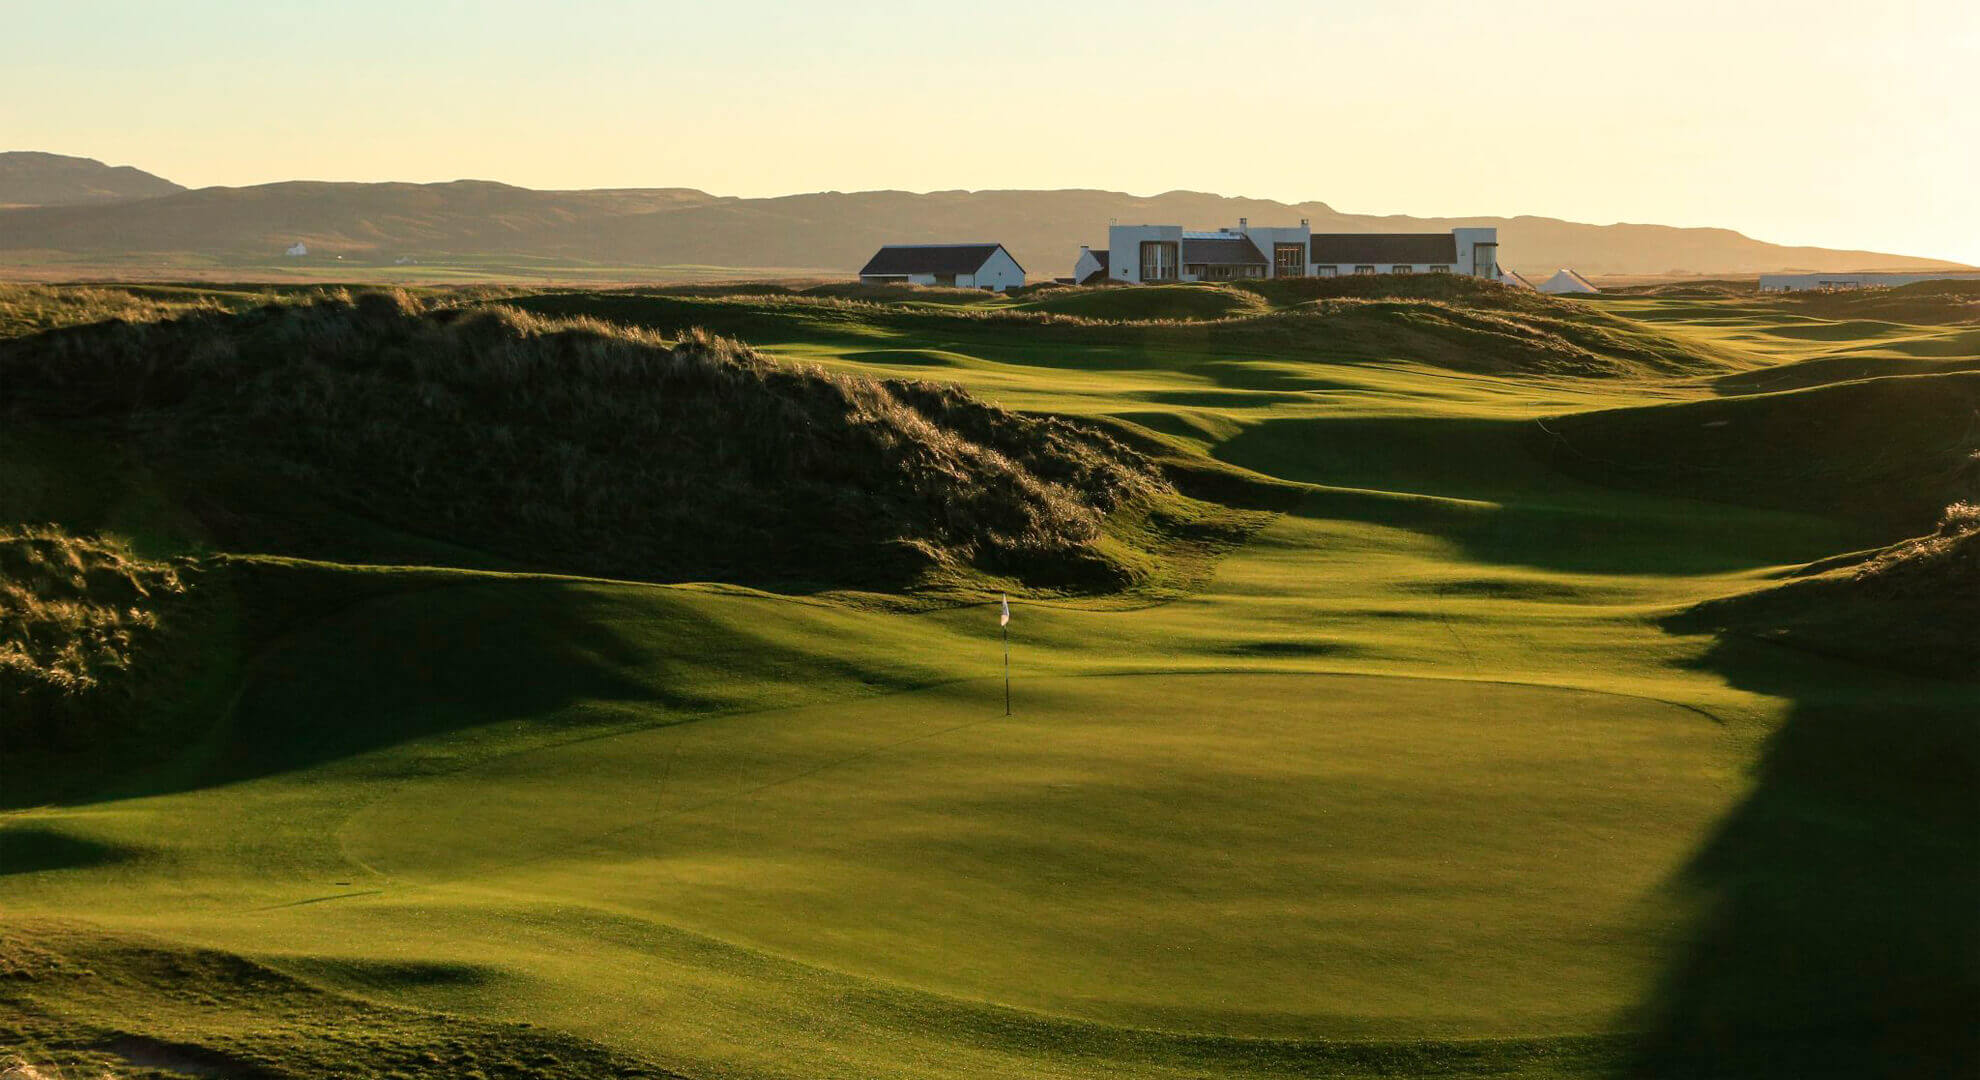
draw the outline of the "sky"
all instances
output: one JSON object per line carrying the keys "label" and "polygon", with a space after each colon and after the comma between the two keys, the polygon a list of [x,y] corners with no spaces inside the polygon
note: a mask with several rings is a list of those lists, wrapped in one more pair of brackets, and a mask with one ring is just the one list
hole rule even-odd
{"label": "sky", "polygon": [[1980,261],[1980,0],[1661,0],[1645,5],[1586,0],[1283,0],[910,5],[891,2],[516,2],[182,0],[172,3],[0,2],[0,149],[48,150],[137,166],[189,186],[254,184],[288,179],[437,181],[479,177],[539,188],[688,187],[741,196],[876,189],[1096,188],[1150,194],[1177,189],[1326,204],[1347,212],[1453,216],[1534,214],[1580,221],[1726,226],[1769,241]]}

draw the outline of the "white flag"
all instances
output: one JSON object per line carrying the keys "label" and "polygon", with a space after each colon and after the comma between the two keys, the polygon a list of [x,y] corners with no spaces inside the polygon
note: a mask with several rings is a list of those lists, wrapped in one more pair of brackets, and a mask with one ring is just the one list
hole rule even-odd
{"label": "white flag", "polygon": [[1002,598],[1000,621],[1000,626],[1007,626],[1011,618],[1011,614],[1007,594],[1001,594]]}

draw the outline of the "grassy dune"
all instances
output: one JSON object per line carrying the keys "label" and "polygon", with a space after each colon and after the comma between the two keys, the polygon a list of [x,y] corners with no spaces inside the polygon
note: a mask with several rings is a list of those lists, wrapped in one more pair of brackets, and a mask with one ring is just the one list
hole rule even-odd
{"label": "grassy dune", "polygon": [[[48,415],[2,435],[7,519],[128,541],[134,559],[199,555],[221,582],[188,670],[221,691],[145,763],[71,769],[61,794],[11,798],[1,826],[0,1036],[46,1061],[125,1067],[134,1059],[280,1075],[666,1075],[698,1077],[1950,1076],[1976,1061],[1976,688],[1685,616],[1770,587],[1805,565],[1884,543],[1942,490],[1931,451],[1954,440],[1962,375],[1841,381],[1791,393],[1728,393],[1727,380],[1849,356],[1961,360],[1961,324],[1920,320],[1861,338],[1773,332],[1806,324],[1744,296],[1632,296],[1573,306],[1512,295],[1423,297],[1416,282],[1369,283],[1367,296],[1231,296],[1248,314],[1191,323],[1122,289],[1067,294],[1147,306],[1128,322],[916,293],[858,298],[545,292],[502,298],[541,316],[609,319],[670,342],[698,324],[841,377],[932,378],[1020,414],[1068,417],[1122,445],[1186,498],[1258,527],[1242,544],[1177,542],[1195,571],[1161,596],[1071,594],[1013,582],[1014,715],[1004,716],[994,591],[870,595],[483,565],[435,544],[415,566],[365,565],[336,533],[312,561],[226,547],[171,477],[128,466],[96,427]],[[1361,315],[1301,313],[1327,303],[1446,320],[1437,333],[1362,333]],[[1626,474],[1564,462],[1549,444],[1561,432],[1578,448],[1628,447]],[[1560,348],[1593,358],[1577,365],[1519,364]],[[1512,324],[1552,336],[1511,350]],[[1103,529],[1141,529],[1125,502]]]}

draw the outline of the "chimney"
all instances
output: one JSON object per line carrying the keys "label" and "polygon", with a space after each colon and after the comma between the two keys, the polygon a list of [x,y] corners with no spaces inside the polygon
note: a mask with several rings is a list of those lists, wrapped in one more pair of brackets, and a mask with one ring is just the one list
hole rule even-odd
{"label": "chimney", "polygon": [[1248,230],[1248,218],[1241,216],[1238,223],[1239,231],[1243,232]]}
{"label": "chimney", "polygon": [[1310,222],[1308,218],[1300,218],[1300,225],[1303,227],[1310,227]]}

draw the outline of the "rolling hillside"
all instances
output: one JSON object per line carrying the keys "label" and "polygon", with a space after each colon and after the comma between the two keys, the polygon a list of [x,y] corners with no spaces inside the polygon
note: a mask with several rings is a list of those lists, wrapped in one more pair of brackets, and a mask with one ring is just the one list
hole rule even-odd
{"label": "rolling hillside", "polygon": [[131,166],[110,166],[94,159],[29,151],[0,152],[0,208],[98,203],[149,198],[184,191],[182,186]]}
{"label": "rolling hillside", "polygon": [[150,260],[274,262],[285,247],[301,239],[317,257],[389,262],[404,255],[426,261],[505,259],[629,267],[701,267],[850,274],[882,243],[991,238],[1007,245],[1035,279],[1068,274],[1080,245],[1104,241],[1108,221],[1175,221],[1207,229],[1244,217],[1261,222],[1310,220],[1317,232],[1440,231],[1459,225],[1497,225],[1509,265],[1537,270],[1570,264],[1589,274],[1657,274],[1673,271],[1745,274],[1792,268],[1819,270],[1934,267],[1944,263],[1879,253],[1775,246],[1726,230],[1629,224],[1595,225],[1535,217],[1426,218],[1346,214],[1319,202],[1292,204],[1180,191],[1149,197],[1094,190],[811,193],[771,198],[722,197],[687,189],[538,191],[485,181],[465,180],[439,184],[295,182],[186,191],[139,203],[38,207],[0,211],[0,262],[118,265],[141,256]]}

